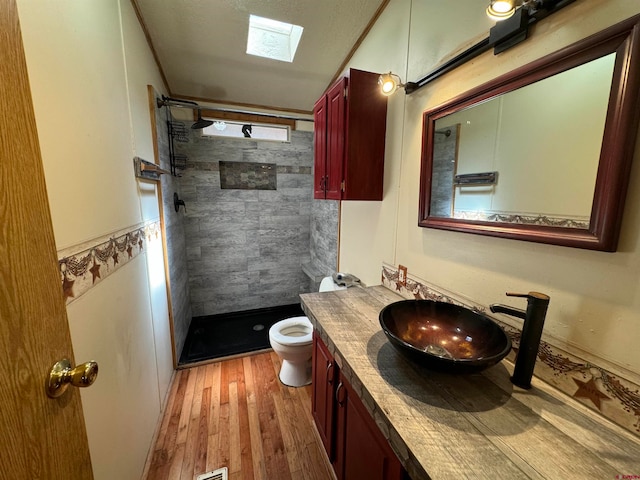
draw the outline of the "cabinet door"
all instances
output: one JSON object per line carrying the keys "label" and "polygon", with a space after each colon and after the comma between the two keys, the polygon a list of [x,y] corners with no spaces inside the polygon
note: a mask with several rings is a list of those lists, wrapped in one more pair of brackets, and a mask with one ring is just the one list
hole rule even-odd
{"label": "cabinet door", "polygon": [[347,381],[340,372],[338,386],[336,391],[337,405],[336,446],[336,454],[334,466],[338,480],[399,480],[404,478],[404,470],[391,448],[366,409]]}
{"label": "cabinet door", "polygon": [[314,116],[314,199],[324,199],[325,195],[327,144],[327,98],[324,94],[316,103],[313,110]]}
{"label": "cabinet door", "polygon": [[345,77],[335,84],[327,93],[327,140],[326,183],[326,199],[340,200],[342,197],[342,190],[341,186],[344,178],[344,173],[345,143],[347,134],[346,129],[346,100],[347,78]]}
{"label": "cabinet door", "polygon": [[333,439],[334,417],[334,407],[335,403],[334,396],[335,381],[337,377],[337,367],[333,358],[324,344],[314,330],[314,342],[312,366],[312,414],[324,446],[330,461],[333,459]]}

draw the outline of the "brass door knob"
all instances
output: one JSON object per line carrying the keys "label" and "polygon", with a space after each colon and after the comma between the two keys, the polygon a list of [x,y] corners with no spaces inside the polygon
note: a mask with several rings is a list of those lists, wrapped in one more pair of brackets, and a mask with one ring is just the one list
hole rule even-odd
{"label": "brass door knob", "polygon": [[54,364],[49,374],[46,386],[47,395],[52,398],[56,398],[62,395],[66,390],[69,384],[78,387],[87,387],[93,384],[98,374],[98,364],[93,361],[87,362],[72,368],[70,361],[66,358]]}

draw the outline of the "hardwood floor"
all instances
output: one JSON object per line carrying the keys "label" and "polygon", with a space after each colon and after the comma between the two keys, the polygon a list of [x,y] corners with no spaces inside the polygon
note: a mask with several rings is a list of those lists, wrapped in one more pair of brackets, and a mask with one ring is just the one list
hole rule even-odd
{"label": "hardwood floor", "polygon": [[229,468],[229,480],[278,479],[326,480],[334,478],[317,435],[311,414],[311,387],[293,388],[282,385],[277,377],[281,361],[274,352],[267,352],[176,371],[165,414],[161,424],[156,445],[145,478],[149,480],[194,480],[198,475],[225,466]]}

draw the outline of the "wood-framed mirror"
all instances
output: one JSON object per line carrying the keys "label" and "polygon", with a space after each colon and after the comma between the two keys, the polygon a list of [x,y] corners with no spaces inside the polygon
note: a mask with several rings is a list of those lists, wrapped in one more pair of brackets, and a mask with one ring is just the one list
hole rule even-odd
{"label": "wood-framed mirror", "polygon": [[638,15],[482,85],[424,113],[420,187],[419,226],[604,251],[616,251],[640,115],[640,19]]}

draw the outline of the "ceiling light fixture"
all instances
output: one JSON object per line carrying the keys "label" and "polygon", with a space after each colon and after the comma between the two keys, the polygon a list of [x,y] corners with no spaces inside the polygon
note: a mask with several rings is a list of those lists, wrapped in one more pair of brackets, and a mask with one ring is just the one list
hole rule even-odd
{"label": "ceiling light fixture", "polygon": [[512,16],[515,12],[516,8],[515,4],[515,0],[491,0],[489,5],[486,10],[487,16],[493,20],[497,21],[501,21],[506,19]]}

